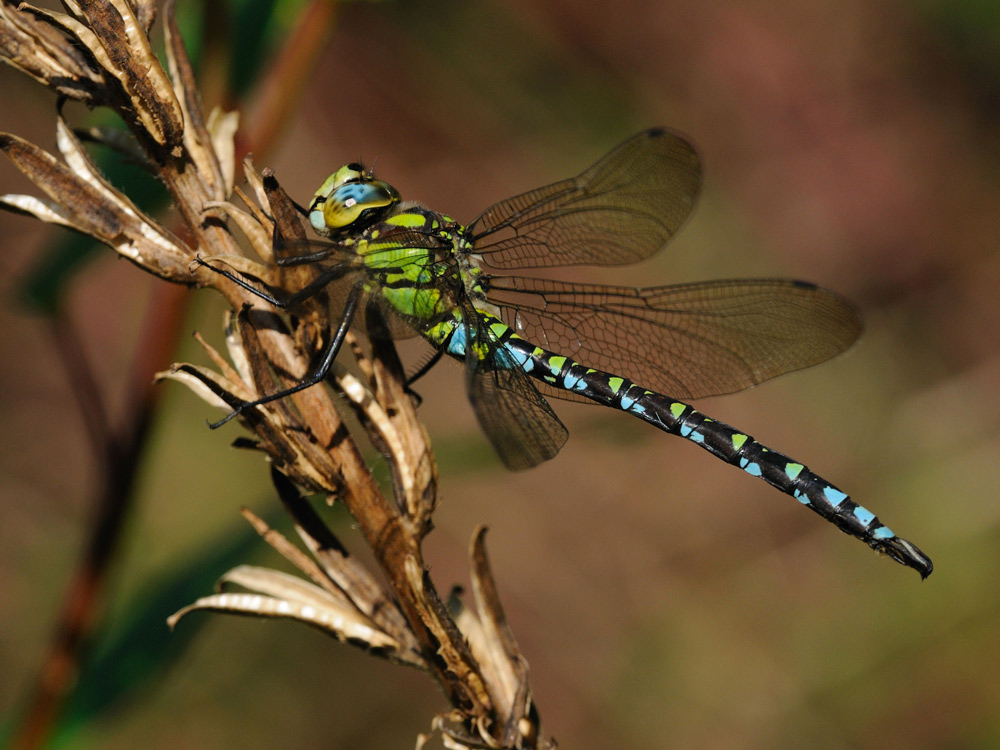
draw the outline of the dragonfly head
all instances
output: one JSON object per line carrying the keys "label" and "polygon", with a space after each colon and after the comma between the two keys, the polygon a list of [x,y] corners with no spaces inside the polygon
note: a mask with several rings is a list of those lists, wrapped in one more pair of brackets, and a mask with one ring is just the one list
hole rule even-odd
{"label": "dragonfly head", "polygon": [[373,174],[358,164],[353,163],[344,166],[328,177],[314,195],[309,207],[309,220],[314,229],[321,235],[330,236],[348,227],[357,228],[372,221],[386,209],[398,203],[400,199],[398,192],[389,184],[374,178]]}

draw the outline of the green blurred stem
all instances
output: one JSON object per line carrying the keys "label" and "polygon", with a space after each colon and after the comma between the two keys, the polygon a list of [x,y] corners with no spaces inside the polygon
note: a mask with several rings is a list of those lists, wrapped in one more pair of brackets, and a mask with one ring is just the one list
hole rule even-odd
{"label": "green blurred stem", "polygon": [[21,725],[11,744],[15,750],[33,750],[44,746],[54,727],[66,698],[71,690],[100,618],[100,606],[108,570],[118,548],[123,523],[132,504],[135,477],[146,442],[159,393],[151,387],[154,374],[170,356],[176,345],[177,335],[184,317],[186,290],[179,286],[161,284],[156,286],[137,353],[129,377],[132,398],[125,425],[119,430],[112,430],[101,392],[71,321],[60,308],[52,317],[53,337],[98,459],[100,488],[95,504],[95,514],[80,562],[67,588],[50,648],[39,673],[39,679]]}

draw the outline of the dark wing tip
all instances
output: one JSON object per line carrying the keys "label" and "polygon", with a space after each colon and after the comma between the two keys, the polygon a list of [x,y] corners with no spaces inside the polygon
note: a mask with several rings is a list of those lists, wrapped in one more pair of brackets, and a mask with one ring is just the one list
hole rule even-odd
{"label": "dark wing tip", "polygon": [[792,279],[792,284],[797,287],[808,290],[818,290],[821,288],[816,284],[808,281],[797,279]]}

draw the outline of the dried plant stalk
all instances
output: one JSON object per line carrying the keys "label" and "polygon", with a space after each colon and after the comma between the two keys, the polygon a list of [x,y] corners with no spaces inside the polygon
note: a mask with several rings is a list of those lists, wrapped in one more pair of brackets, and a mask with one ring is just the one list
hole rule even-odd
{"label": "dried plant stalk", "polygon": [[[328,337],[327,307],[322,299],[308,300],[296,313],[294,329],[263,301],[223,276],[205,271],[195,258],[214,258],[277,289],[297,290],[311,280],[308,266],[280,269],[272,263],[274,234],[292,240],[304,236],[300,220],[272,174],[258,174],[249,159],[242,165],[253,199],[234,189],[236,113],[203,115],[190,65],[174,23],[173,0],[164,3],[165,68],[154,55],[149,37],[156,6],[147,0],[66,1],[62,14],[7,0],[0,0],[0,58],[66,98],[112,109],[122,118],[152,171],[168,188],[188,237],[184,240],[144,213],[103,178],[61,112],[56,119],[59,158],[12,134],[0,134],[0,148],[46,197],[12,195],[0,196],[0,207],[93,236],[145,270],[172,282],[217,288],[237,312],[227,324],[228,359],[205,346],[214,367],[177,365],[161,377],[183,382],[212,405],[227,409],[294,382],[306,374],[310,358]],[[436,499],[436,467],[427,436],[404,389],[402,372],[390,341],[374,339],[370,359],[354,344],[363,378],[339,371],[333,384],[358,416],[368,439],[382,451],[392,479],[393,497],[383,495],[324,387],[314,387],[239,414],[272,466],[273,480],[308,554],[245,511],[253,526],[306,577],[248,566],[235,567],[219,584],[236,584],[246,592],[208,595],[172,616],[171,624],[193,609],[293,618],[393,661],[426,670],[444,690],[452,709],[432,722],[449,747],[545,747],[527,680],[527,666],[507,626],[486,557],[482,529],[474,534],[472,575],[476,612],[459,606],[454,618],[436,591],[422,556],[422,539],[429,533]],[[375,555],[382,575],[373,574],[352,558],[296,490],[296,485],[346,504]],[[237,231],[263,263],[242,254]]]}

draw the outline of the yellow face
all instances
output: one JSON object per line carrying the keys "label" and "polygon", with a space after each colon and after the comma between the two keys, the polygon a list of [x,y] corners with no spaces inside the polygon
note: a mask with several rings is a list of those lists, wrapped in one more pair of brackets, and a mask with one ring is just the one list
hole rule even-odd
{"label": "yellow face", "polygon": [[368,212],[389,207],[399,202],[400,198],[396,190],[389,184],[374,178],[373,174],[358,164],[354,163],[343,166],[328,177],[314,195],[309,207],[309,220],[314,229],[321,235],[329,236],[355,223]]}

